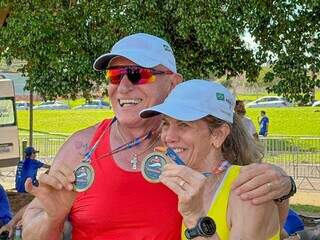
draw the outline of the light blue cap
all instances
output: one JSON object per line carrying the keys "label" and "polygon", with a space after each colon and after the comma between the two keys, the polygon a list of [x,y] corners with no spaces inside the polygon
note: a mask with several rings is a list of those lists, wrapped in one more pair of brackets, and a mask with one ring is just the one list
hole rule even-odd
{"label": "light blue cap", "polygon": [[161,64],[170,70],[174,73],[177,73],[176,66],[176,62],[173,53],[172,49],[168,42],[158,37],[149,34],[143,33],[137,33],[125,37],[121,39],[112,47],[111,52],[102,55],[96,59],[93,65],[93,68],[98,71],[106,70],[111,59],[117,56],[121,56],[126,58],[130,60],[140,66],[148,68],[156,67],[156,66]]}
{"label": "light blue cap", "polygon": [[179,84],[174,88],[162,104],[156,105],[150,108],[145,109],[140,112],[140,116],[143,118],[151,117],[159,114],[163,114],[178,120],[185,121],[195,121],[207,116],[212,116],[230,123],[233,123],[233,118],[235,103],[235,98],[227,88],[220,84],[212,81],[207,80],[193,79],[194,80],[189,80]]}

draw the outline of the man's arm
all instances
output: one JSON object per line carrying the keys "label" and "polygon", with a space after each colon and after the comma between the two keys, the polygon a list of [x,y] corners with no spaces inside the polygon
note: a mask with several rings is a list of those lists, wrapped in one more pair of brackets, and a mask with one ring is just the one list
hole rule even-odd
{"label": "man's arm", "polygon": [[280,198],[288,194],[291,190],[292,186],[291,181],[289,177],[283,169],[278,166],[272,164],[264,163],[254,163],[249,165],[241,167],[240,175],[237,180],[233,183],[232,188],[241,198],[243,200],[251,200],[253,204],[260,204],[272,200]]}
{"label": "man's arm", "polygon": [[69,212],[76,195],[76,193],[72,191],[71,181],[74,181],[74,177],[73,170],[77,164],[79,164],[83,158],[83,152],[81,148],[89,143],[97,126],[95,126],[81,131],[72,135],[61,148],[56,156],[49,173],[40,175],[39,179],[40,187],[33,187],[31,181],[26,181],[26,190],[35,196],[35,199],[30,203],[23,216],[23,240],[53,240],[60,239],[63,228],[64,222]]}

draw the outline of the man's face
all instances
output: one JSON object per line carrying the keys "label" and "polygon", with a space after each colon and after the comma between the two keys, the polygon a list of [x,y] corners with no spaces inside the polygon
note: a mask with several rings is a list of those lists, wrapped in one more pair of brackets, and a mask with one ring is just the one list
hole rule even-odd
{"label": "man's face", "polygon": [[[139,112],[144,109],[153,106],[162,102],[174,86],[175,74],[159,74],[155,75],[156,80],[154,82],[140,85],[134,85],[128,78],[125,74],[119,84],[115,84],[109,83],[108,90],[109,98],[116,116],[119,121],[123,124],[130,126],[136,127],[144,123],[140,117]],[[134,62],[122,57],[115,57],[110,61],[109,67],[124,66],[137,66]],[[159,64],[159,66],[152,68],[159,71],[167,71],[169,70]]]}
{"label": "man's face", "polygon": [[246,114],[246,110],[245,107],[244,102],[239,102],[235,107],[235,109],[236,113],[242,116]]}

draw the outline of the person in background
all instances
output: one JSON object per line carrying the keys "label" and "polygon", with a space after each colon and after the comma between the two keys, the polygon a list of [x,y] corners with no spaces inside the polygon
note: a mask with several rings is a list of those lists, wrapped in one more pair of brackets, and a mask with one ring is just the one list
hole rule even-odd
{"label": "person in background", "polygon": [[[137,33],[122,38],[112,47],[111,52],[102,55],[94,62],[94,69],[105,73],[108,83],[108,93],[115,115],[115,119],[107,119],[96,125],[80,131],[72,135],[59,151],[50,170],[49,174],[40,174],[38,187],[32,185],[32,181],[26,180],[26,190],[36,198],[30,203],[23,217],[23,240],[30,240],[38,239],[45,240],[59,239],[65,220],[69,219],[72,225],[72,240],[97,239],[138,240],[142,239],[155,240],[180,240],[182,219],[177,209],[178,199],[172,191],[162,184],[153,184],[146,181],[140,171],[142,161],[155,147],[160,145],[159,133],[161,118],[143,119],[139,116],[139,111],[152,106],[161,103],[173,88],[182,81],[182,76],[177,72],[175,60],[172,49],[166,41],[153,35],[142,33]],[[256,204],[271,201],[289,193],[291,186],[289,178],[283,170],[273,165],[265,164],[255,164],[240,173],[241,178],[236,187],[239,195]],[[81,163],[85,156],[81,150],[88,145],[95,148],[90,157],[90,164],[95,173],[93,183],[85,192],[75,192],[73,184],[75,180],[74,169]]]}
{"label": "person in background", "polygon": [[0,185],[0,227],[4,226],[5,225],[12,219],[12,214],[10,205],[7,194],[5,190],[1,184]]}
{"label": "person in background", "polygon": [[269,118],[266,116],[266,112],[265,111],[261,111],[260,114],[261,118],[258,117],[259,129],[259,135],[265,137],[268,135],[269,122]]}
{"label": "person in background", "polygon": [[235,111],[238,114],[249,133],[254,139],[259,140],[257,132],[252,120],[248,117],[246,115],[246,111],[244,101],[240,100],[236,100]]}
{"label": "person in background", "polygon": [[36,180],[38,169],[41,168],[50,168],[50,165],[43,163],[40,161],[36,160],[36,153],[40,152],[36,150],[32,147],[26,147],[24,151],[25,155],[25,159],[23,161],[19,161],[16,172],[16,176],[15,181],[16,190],[21,193],[26,193],[25,186],[25,182],[27,178],[31,178],[33,183],[33,184],[37,184],[37,178]]}

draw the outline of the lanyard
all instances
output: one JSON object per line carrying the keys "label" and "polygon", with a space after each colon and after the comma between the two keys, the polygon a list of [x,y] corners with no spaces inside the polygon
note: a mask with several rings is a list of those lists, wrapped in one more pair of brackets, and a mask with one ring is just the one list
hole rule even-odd
{"label": "lanyard", "polygon": [[[110,151],[105,154],[104,154],[97,158],[97,160],[98,160],[104,157],[107,157],[120,152],[134,147],[137,146],[147,139],[151,138],[153,132],[151,129],[149,132],[144,135],[138,137],[128,142],[117,147],[111,151]],[[86,153],[83,161],[85,162],[89,162],[91,161],[91,157],[96,148],[100,142],[102,138],[105,134],[110,128],[112,124],[116,121],[116,118],[114,116],[111,123],[95,143],[91,149]]]}
{"label": "lanyard", "polygon": [[[172,148],[158,147],[155,148],[156,151],[165,152],[165,154],[171,158],[177,165],[186,165],[184,161],[178,156]],[[217,174],[216,175],[223,172],[228,169],[231,165],[231,164],[229,161],[225,160],[223,162],[216,167],[211,170],[213,171],[203,172],[202,173],[203,175],[207,177],[213,174]]]}

